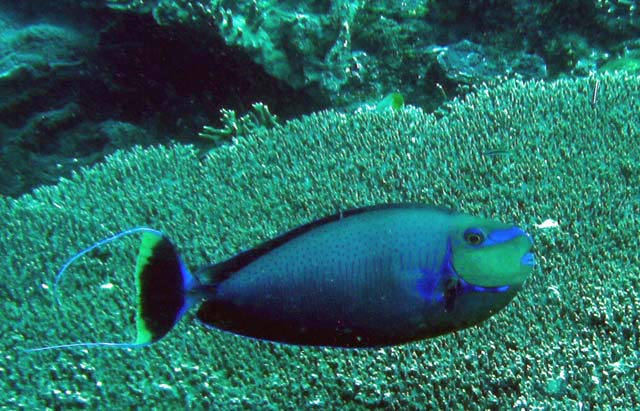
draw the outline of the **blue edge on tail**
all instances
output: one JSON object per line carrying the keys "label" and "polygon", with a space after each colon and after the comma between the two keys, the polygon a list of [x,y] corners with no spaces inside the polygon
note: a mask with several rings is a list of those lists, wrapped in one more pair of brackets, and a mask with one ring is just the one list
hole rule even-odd
{"label": "blue edge on tail", "polygon": [[68,267],[79,258],[97,248],[128,235],[142,233],[141,245],[137,259],[135,272],[138,304],[136,318],[137,336],[135,342],[131,343],[103,342],[88,342],[57,345],[27,349],[23,351],[32,352],[66,348],[102,346],[106,347],[127,348],[141,347],[157,341],[167,334],[179,320],[186,311],[195,301],[192,291],[196,289],[198,282],[189,272],[182,261],[174,245],[159,231],[145,227],[138,227],[118,233],[95,244],[81,251],[65,263],[56,276],[54,286],[54,293],[56,301],[60,304],[57,292],[58,285]]}

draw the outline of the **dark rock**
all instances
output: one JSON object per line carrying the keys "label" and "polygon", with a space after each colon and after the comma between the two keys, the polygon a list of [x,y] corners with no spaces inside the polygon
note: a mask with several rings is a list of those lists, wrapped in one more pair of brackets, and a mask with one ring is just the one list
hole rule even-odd
{"label": "dark rock", "polygon": [[510,56],[504,56],[501,51],[493,47],[480,45],[464,40],[450,46],[440,48],[436,58],[439,70],[450,82],[458,84],[477,84],[506,77],[535,78],[545,78],[547,74],[546,66],[543,59],[538,56],[522,53],[515,53]]}

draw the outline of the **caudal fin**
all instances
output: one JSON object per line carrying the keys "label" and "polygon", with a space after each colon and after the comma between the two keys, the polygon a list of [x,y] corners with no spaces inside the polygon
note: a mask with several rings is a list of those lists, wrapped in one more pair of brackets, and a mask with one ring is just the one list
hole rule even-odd
{"label": "caudal fin", "polygon": [[60,305],[57,290],[63,275],[73,262],[93,250],[128,235],[143,233],[135,271],[137,294],[137,313],[136,317],[137,335],[135,342],[131,343],[119,342],[84,342],[25,349],[24,351],[30,352],[79,347],[98,347],[132,348],[149,344],[159,340],[169,332],[198,297],[197,291],[197,281],[185,267],[174,245],[161,232],[145,227],[137,227],[111,236],[79,252],[64,265],[56,276],[54,286],[55,299]]}
{"label": "caudal fin", "polygon": [[136,281],[138,296],[138,304],[136,320],[137,330],[136,344],[141,345],[155,342],[167,334],[174,326],[185,312],[190,302],[187,297],[187,292],[193,285],[194,280],[184,265],[174,246],[167,237],[156,232],[147,231],[143,234],[136,265]]}

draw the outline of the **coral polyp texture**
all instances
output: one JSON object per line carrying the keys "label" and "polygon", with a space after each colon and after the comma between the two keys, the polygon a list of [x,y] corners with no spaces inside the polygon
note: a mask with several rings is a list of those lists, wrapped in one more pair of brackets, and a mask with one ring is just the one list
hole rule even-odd
{"label": "coral polyp texture", "polygon": [[[117,152],[101,164],[19,198],[0,200],[0,242],[4,279],[0,292],[3,303],[0,409],[135,409],[144,404],[144,409],[285,410],[427,410],[636,409],[640,407],[638,353],[640,266],[637,241],[640,222],[640,77],[621,74],[551,83],[508,81],[496,89],[480,88],[435,116],[414,108],[347,114],[325,111],[241,138],[217,148],[201,161],[193,147],[179,145]],[[124,341],[133,339],[134,291],[133,269],[138,239],[126,239],[87,255],[70,268],[60,286],[61,307],[56,306],[52,293],[54,273],[74,252],[107,235],[133,226],[148,225],[164,231],[176,242],[191,268],[220,260],[315,217],[356,206],[393,201],[418,201],[516,222],[533,234],[539,265],[514,301],[504,310],[481,325],[450,335],[393,348],[362,350],[293,347],[252,340],[197,326],[191,312],[166,339],[155,345],[137,350],[79,349],[25,354],[20,348],[79,341]]]}

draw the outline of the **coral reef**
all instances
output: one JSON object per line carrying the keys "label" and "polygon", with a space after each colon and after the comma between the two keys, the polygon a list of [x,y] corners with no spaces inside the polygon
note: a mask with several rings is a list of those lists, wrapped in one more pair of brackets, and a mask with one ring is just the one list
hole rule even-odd
{"label": "coral reef", "polygon": [[[472,410],[602,409],[634,409],[640,407],[640,356],[638,350],[640,270],[637,241],[640,218],[640,153],[636,147],[640,132],[640,77],[620,73],[614,76],[551,82],[509,81],[494,89],[483,87],[452,103],[438,116],[413,108],[344,114],[328,110],[221,146],[201,162],[194,147],[178,145],[116,152],[104,163],[17,199],[0,198],[0,252],[5,273],[0,293],[3,306],[0,370],[0,407],[8,409],[135,409],[142,404],[148,409],[300,410],[427,409]],[[539,266],[515,301],[505,310],[480,326],[432,340],[380,350],[344,350],[285,346],[246,339],[197,326],[191,314],[162,343],[140,350],[81,349],[29,354],[18,349],[62,342],[131,340],[129,325],[133,311],[133,263],[138,241],[129,238],[88,255],[71,268],[61,286],[63,307],[54,306],[52,279],[61,264],[77,250],[106,235],[132,226],[149,225],[164,231],[175,240],[191,267],[219,260],[309,219],[345,208],[387,201],[420,201],[517,222],[532,231]],[[597,99],[593,99],[595,83],[600,85]]]}
{"label": "coral reef", "polygon": [[[55,182],[55,176],[63,169],[68,173],[69,169],[83,163],[80,153],[73,153],[60,148],[61,142],[57,135],[77,126],[84,117],[81,107],[77,104],[78,94],[74,88],[90,81],[87,67],[96,46],[94,40],[72,29],[54,25],[42,23],[25,26],[10,24],[0,25],[0,132],[3,148],[0,158],[0,193],[18,195],[32,186],[34,180]],[[84,143],[88,142],[87,128],[84,128]],[[99,149],[98,144],[90,144],[86,146]]]}
{"label": "coral reef", "polygon": [[491,78],[541,78],[547,75],[547,66],[551,75],[574,73],[583,75],[594,71],[631,41],[637,41],[640,27],[640,14],[634,2],[626,1],[583,0],[570,1],[546,0],[537,2],[523,1],[454,0],[376,1],[336,1],[196,0],[166,0],[146,1],[114,0],[107,4],[114,8],[150,14],[162,25],[178,24],[206,31],[217,30],[229,46],[241,48],[270,74],[294,87],[307,89],[316,100],[342,106],[384,95],[392,90],[399,90],[418,106],[433,108],[442,100],[434,89],[440,78],[432,75],[432,66],[444,64],[430,52],[435,47],[453,50],[466,40],[487,51],[480,53],[489,59],[485,65],[467,65],[469,76],[448,85],[449,95],[461,95],[470,89],[456,85],[479,84],[486,79],[486,68],[491,67]]}
{"label": "coral reef", "polygon": [[[113,150],[151,142],[165,143],[169,140],[205,144],[194,136],[224,107],[243,117],[255,101],[265,102],[280,118],[287,119],[328,107],[347,111],[366,102],[377,101],[394,90],[404,95],[406,102],[430,112],[439,109],[444,102],[463,95],[483,83],[496,84],[511,78],[525,80],[580,75],[609,70],[637,70],[640,24],[637,2],[613,0],[538,1],[438,0],[309,1],[241,0],[30,0],[0,4],[0,132],[7,155],[0,156],[0,193],[17,196],[40,184],[53,182],[77,168],[98,161]],[[140,128],[136,139],[117,146],[98,132],[102,121],[116,121]],[[91,156],[72,154],[88,140]],[[224,120],[210,127],[224,129]]]}
{"label": "coral reef", "polygon": [[[186,140],[201,144],[195,136],[207,118],[212,118],[223,106],[241,113],[255,101],[264,101],[284,115],[290,116],[302,110],[290,88],[267,75],[262,69],[246,57],[224,52],[225,42],[211,33],[194,33],[187,27],[159,27],[152,17],[102,9],[91,11],[66,3],[44,4],[31,1],[0,4],[0,137],[3,149],[0,153],[0,194],[17,196],[41,184],[51,184],[81,166],[93,164],[118,148]],[[48,14],[24,14],[14,9],[37,8],[43,13],[50,8],[65,8]],[[116,122],[127,126],[123,128],[109,128]],[[123,135],[106,131],[126,130]]]}

